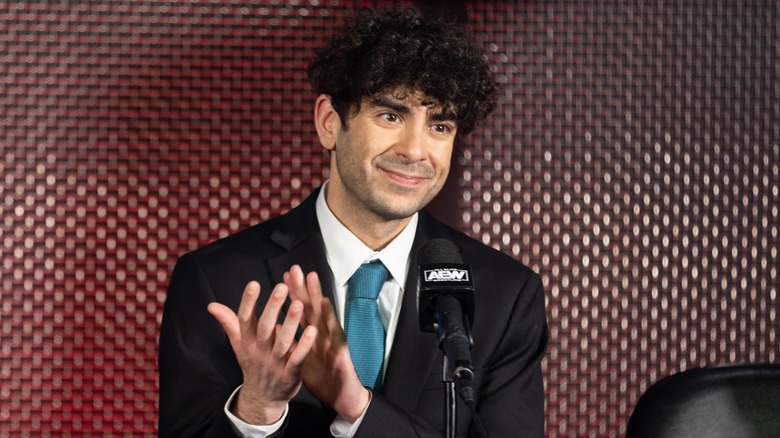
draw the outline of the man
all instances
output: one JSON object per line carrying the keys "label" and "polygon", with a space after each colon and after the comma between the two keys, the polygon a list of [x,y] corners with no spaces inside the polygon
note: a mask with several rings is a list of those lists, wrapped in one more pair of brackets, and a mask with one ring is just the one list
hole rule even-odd
{"label": "man", "polygon": [[[160,435],[164,436],[411,437],[443,437],[445,411],[441,355],[435,334],[420,332],[417,310],[417,251],[427,241],[441,237],[455,243],[465,264],[471,265],[477,292],[472,335],[476,413],[492,437],[542,436],[544,405],[541,366],[548,335],[540,277],[518,262],[440,223],[422,209],[439,192],[447,176],[456,135],[466,134],[493,109],[495,88],[490,65],[458,26],[422,16],[413,8],[364,12],[332,40],[307,69],[317,95],[314,114],[317,136],[331,156],[329,181],[289,213],[230,236],[182,257],[173,272],[164,311],[160,343]],[[363,354],[361,343],[341,328],[349,321],[351,279],[366,266],[384,266],[374,307],[381,317],[379,365],[367,382],[362,366],[353,366],[353,358]],[[458,401],[457,436],[477,436],[472,413]]]}

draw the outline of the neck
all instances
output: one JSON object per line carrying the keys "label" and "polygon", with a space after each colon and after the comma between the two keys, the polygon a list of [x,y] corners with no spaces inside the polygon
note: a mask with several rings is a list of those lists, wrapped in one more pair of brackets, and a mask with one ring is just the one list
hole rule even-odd
{"label": "neck", "polygon": [[399,235],[411,221],[412,216],[399,219],[388,219],[372,212],[357,208],[351,208],[348,204],[337,202],[333,202],[330,191],[326,185],[325,200],[334,216],[351,232],[368,247],[375,251],[379,251],[383,249]]}
{"label": "neck", "polygon": [[352,212],[346,212],[344,214],[334,211],[336,218],[368,247],[375,251],[382,250],[400,234],[409,223],[412,218],[407,218],[396,220],[387,220],[374,217],[365,217],[366,215],[357,214]]}

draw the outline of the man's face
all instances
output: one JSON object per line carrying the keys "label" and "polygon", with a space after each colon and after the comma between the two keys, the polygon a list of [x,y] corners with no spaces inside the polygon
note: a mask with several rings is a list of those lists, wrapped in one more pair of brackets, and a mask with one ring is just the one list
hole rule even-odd
{"label": "man's face", "polygon": [[407,93],[402,96],[390,94],[377,96],[363,101],[357,113],[348,119],[348,128],[341,126],[332,149],[332,159],[328,201],[331,208],[337,215],[356,215],[363,219],[391,221],[408,218],[421,209],[439,192],[447,177],[457,128],[453,115],[436,106],[424,101],[420,94]]}

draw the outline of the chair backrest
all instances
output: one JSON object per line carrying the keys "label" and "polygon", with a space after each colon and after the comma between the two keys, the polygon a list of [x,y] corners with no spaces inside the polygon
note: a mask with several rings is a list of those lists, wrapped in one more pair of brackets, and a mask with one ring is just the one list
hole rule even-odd
{"label": "chair backrest", "polygon": [[687,370],[662,379],[651,386],[640,398],[629,420],[626,438],[719,438],[747,438],[780,437],[780,364],[750,364],[746,365],[728,365]]}

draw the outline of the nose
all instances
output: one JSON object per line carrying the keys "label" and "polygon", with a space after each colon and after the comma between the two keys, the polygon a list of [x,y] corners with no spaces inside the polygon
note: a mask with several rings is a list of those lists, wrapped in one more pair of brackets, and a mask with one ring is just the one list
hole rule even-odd
{"label": "nose", "polygon": [[424,160],[426,154],[424,130],[418,127],[414,129],[406,129],[404,133],[396,143],[395,150],[396,154],[404,159],[408,163],[412,163]]}

